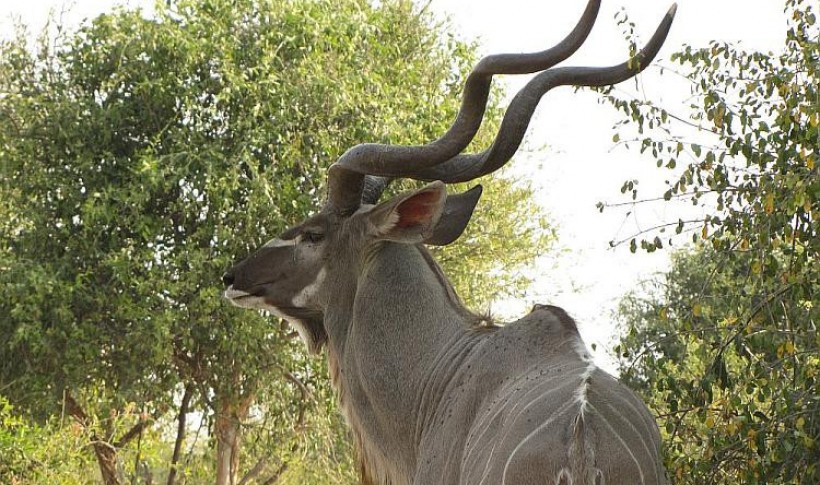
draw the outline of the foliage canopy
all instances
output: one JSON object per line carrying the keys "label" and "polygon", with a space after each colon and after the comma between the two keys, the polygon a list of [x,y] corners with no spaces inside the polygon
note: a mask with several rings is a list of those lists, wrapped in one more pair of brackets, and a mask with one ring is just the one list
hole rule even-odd
{"label": "foliage canopy", "polygon": [[[692,100],[689,116],[656,106],[651,100],[628,99],[609,91],[607,99],[627,116],[622,125],[636,128],[641,151],[651,153],[659,165],[675,172],[664,199],[684,198],[703,206],[706,215],[702,220],[671,223],[678,233],[690,231],[697,249],[676,255],[672,271],[645,298],[634,294],[625,300],[620,313],[628,328],[620,346],[624,377],[639,389],[662,419],[669,469],[683,483],[814,483],[820,480],[818,441],[820,437],[820,397],[816,391],[820,360],[818,281],[820,277],[820,158],[820,29],[815,2],[788,0],[784,3],[788,26],[781,53],[751,52],[734,45],[715,41],[705,48],[686,47],[671,57],[691,84]],[[663,234],[655,232],[631,243],[652,252],[664,246]],[[637,199],[635,184],[629,181],[624,186]]]}
{"label": "foliage canopy", "polygon": [[[338,450],[317,482],[350,479],[346,450],[321,360],[306,358],[288,329],[263,315],[231,308],[220,299],[220,275],[233,262],[316,209],[323,199],[325,168],[347,148],[359,142],[426,143],[444,132],[457,111],[462,79],[475,60],[471,46],[460,41],[408,1],[182,0],[159,6],[154,17],[125,8],[100,16],[75,31],[55,30],[30,46],[24,33],[0,46],[0,214],[0,390],[18,410],[43,424],[67,409],[94,444],[105,480],[118,480],[116,452],[132,446],[154,426],[196,410],[204,415],[220,459],[207,476],[244,473],[271,474],[311,469],[298,464]],[[521,290],[528,282],[513,272],[549,247],[549,231],[527,188],[494,176],[464,242],[441,251],[447,271],[472,304]],[[491,107],[488,124],[476,143],[488,143],[499,114]],[[240,466],[241,432],[248,446]],[[137,451],[134,463],[151,461]]]}

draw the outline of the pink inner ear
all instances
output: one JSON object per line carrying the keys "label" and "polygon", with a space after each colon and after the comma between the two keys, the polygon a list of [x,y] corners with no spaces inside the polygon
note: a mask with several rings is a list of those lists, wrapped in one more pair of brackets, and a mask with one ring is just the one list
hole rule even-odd
{"label": "pink inner ear", "polygon": [[433,216],[439,197],[438,193],[434,191],[426,191],[415,195],[402,202],[397,209],[399,217],[396,227],[405,228],[421,225],[428,223]]}

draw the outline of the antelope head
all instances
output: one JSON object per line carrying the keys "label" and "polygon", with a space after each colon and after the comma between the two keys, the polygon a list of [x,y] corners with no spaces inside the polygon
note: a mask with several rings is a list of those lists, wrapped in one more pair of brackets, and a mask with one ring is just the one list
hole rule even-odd
{"label": "antelope head", "polygon": [[[419,190],[399,196],[377,205],[372,204],[387,184],[385,179],[369,177],[363,203],[343,208],[336,205],[328,205],[316,215],[271,240],[249,257],[236,265],[222,277],[227,288],[224,294],[236,306],[266,310],[289,321],[297,330],[310,351],[316,353],[327,338],[323,320],[329,300],[342,296],[337,288],[355,286],[356,268],[360,267],[369,250],[381,242],[390,241],[411,244],[423,243],[443,245],[455,240],[466,226],[481,192],[480,186],[464,193],[448,197],[443,182],[434,182]],[[332,286],[324,284],[332,280]]]}
{"label": "antelope head", "polygon": [[[462,233],[480,196],[480,185],[464,194],[448,195],[444,184],[471,181],[501,168],[517,151],[539,99],[552,88],[563,85],[582,86],[604,86],[621,82],[637,74],[651,62],[665,40],[675,12],[675,5],[671,8],[646,46],[627,62],[604,68],[582,67],[553,67],[576,51],[587,38],[598,12],[600,0],[590,0],[579,22],[568,36],[552,48],[537,53],[492,55],[481,59],[466,80],[460,110],[453,124],[441,138],[422,146],[403,146],[365,143],[352,147],[328,168],[328,199],[318,214],[291,228],[224,273],[225,297],[236,306],[266,310],[287,320],[295,326],[311,352],[317,352],[328,337],[325,322],[327,306],[340,299],[353,298],[360,269],[379,245],[387,241],[409,244],[449,244]],[[478,130],[486,107],[493,75],[537,73],[512,100],[492,145],[481,153],[462,154]],[[379,198],[386,185],[396,177],[432,182],[424,188],[378,203]]]}

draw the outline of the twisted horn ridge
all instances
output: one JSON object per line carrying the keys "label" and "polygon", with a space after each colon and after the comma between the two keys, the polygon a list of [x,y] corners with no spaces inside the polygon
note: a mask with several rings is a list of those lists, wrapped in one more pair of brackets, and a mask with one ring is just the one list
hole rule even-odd
{"label": "twisted horn ridge", "polygon": [[414,179],[427,181],[440,180],[446,183],[465,182],[496,171],[509,161],[520,146],[535,109],[543,95],[554,87],[565,85],[582,86],[603,86],[617,84],[637,75],[651,63],[663,44],[673,21],[677,6],[673,4],[647,45],[628,61],[614,66],[603,68],[581,67],[564,67],[547,70],[538,74],[520,90],[511,102],[505,114],[500,128],[493,143],[488,149],[476,154],[460,154],[440,164],[405,175]]}
{"label": "twisted horn ridge", "polygon": [[[504,54],[487,56],[478,63],[466,80],[460,109],[452,126],[442,137],[426,145],[418,146],[405,146],[367,143],[354,146],[342,155],[330,168],[328,174],[328,202],[334,210],[344,213],[355,211],[360,201],[364,184],[363,175],[368,174],[386,176],[403,176],[405,170],[419,170],[449,160],[463,151],[478,131],[485,111],[493,74],[522,74],[542,71],[568,58],[583,44],[592,28],[600,8],[600,0],[590,0],[579,22],[568,36],[552,48],[537,53],[521,54]],[[395,175],[390,174],[390,167],[404,167],[404,171]]]}
{"label": "twisted horn ridge", "polygon": [[390,177],[384,177],[365,175],[361,199],[361,204],[376,204],[384,191],[392,181],[394,179]]}
{"label": "twisted horn ridge", "polygon": [[[549,69],[573,54],[585,41],[593,25],[600,7],[600,0],[590,0],[579,22],[570,34],[556,46],[538,53],[492,55],[482,59],[467,78],[460,110],[452,126],[442,137],[426,145],[406,146],[367,143],[355,146],[347,151],[328,170],[328,203],[332,209],[342,213],[349,213],[358,209],[365,186],[364,175],[390,178],[407,177],[422,180],[441,180],[445,182],[458,182],[470,180],[498,169],[510,159],[519,146],[539,99],[549,90],[560,85],[599,86],[618,83],[635,75],[651,62],[665,40],[676,9],[675,5],[671,8],[646,47],[628,62],[607,68],[574,67]],[[492,76],[496,74],[524,74],[543,71],[530,81],[514,98],[504,117],[500,130],[490,148],[477,154],[461,154],[477,132],[482,120],[489,94]]]}

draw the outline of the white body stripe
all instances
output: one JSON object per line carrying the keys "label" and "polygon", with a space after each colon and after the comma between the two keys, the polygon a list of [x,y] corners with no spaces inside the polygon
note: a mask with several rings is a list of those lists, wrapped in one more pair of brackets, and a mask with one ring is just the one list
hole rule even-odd
{"label": "white body stripe", "polygon": [[552,423],[555,419],[571,409],[575,403],[571,402],[567,402],[555,412],[545,421],[531,432],[515,447],[506,461],[505,464],[502,475],[502,485],[506,485],[506,475],[508,471],[508,468],[515,455],[525,443],[534,437],[539,432],[548,425]]}
{"label": "white body stripe", "polygon": [[[641,484],[645,484],[645,479],[642,468],[640,463],[632,451],[617,431],[605,420],[601,420],[612,433],[618,440],[634,462],[638,471],[640,476]],[[596,410],[591,404],[590,407],[591,409]]]}

